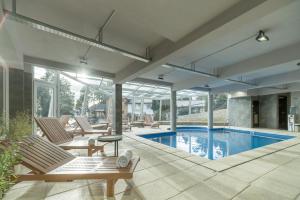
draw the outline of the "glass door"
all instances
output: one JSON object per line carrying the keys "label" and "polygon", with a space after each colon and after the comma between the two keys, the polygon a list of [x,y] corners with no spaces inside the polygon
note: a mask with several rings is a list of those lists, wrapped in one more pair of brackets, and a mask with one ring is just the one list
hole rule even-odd
{"label": "glass door", "polygon": [[57,113],[57,92],[55,84],[52,84],[44,81],[36,80],[34,82],[34,115],[37,117],[55,117]]}

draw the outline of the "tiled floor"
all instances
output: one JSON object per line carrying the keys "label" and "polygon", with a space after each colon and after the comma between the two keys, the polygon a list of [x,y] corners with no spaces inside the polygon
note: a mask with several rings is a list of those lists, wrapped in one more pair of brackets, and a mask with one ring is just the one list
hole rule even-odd
{"label": "tiled floor", "polygon": [[[265,199],[300,199],[300,140],[296,139],[272,145],[225,158],[217,161],[210,161],[204,158],[193,156],[184,152],[138,137],[133,133],[126,133],[122,142],[120,142],[120,152],[123,149],[132,149],[135,155],[139,155],[141,159],[135,172],[133,180],[119,180],[116,185],[115,194],[115,198],[110,199],[134,200],[143,199],[151,199],[158,200],[162,199],[183,200],[195,199],[196,200],[207,199],[211,200],[226,199],[232,199],[236,200],[247,199],[252,199],[256,200]],[[26,182],[18,183],[9,191],[4,199],[10,200],[15,199],[29,200],[44,199],[53,199],[57,200],[68,199],[72,200],[81,199],[106,199],[105,195],[106,187],[105,181],[99,180],[85,180],[64,183]],[[113,145],[109,144],[104,148],[107,155],[113,154]],[[80,152],[81,156],[86,153]]]}

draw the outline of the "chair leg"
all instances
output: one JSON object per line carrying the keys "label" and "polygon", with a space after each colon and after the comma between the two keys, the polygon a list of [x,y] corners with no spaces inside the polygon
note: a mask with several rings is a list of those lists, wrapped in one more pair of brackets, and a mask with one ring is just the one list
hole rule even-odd
{"label": "chair leg", "polygon": [[88,149],[88,156],[91,157],[93,152],[93,150],[90,146]]}
{"label": "chair leg", "polygon": [[107,179],[107,196],[109,197],[113,197],[114,195],[114,185],[115,187],[116,180],[112,179]]}

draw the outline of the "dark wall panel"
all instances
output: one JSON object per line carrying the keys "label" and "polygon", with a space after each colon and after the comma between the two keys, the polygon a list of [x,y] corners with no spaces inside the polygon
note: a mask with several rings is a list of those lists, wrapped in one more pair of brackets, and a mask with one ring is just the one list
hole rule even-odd
{"label": "dark wall panel", "polygon": [[32,75],[33,74],[24,72],[24,70],[11,68],[9,70],[9,112],[10,118],[14,117],[15,116],[17,112],[27,112],[31,115],[32,109]]}

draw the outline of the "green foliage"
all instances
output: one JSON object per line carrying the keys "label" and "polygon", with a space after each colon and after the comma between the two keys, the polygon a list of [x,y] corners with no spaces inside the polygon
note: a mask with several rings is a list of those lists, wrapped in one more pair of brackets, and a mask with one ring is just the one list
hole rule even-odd
{"label": "green foliage", "polygon": [[62,77],[60,77],[60,114],[65,115],[74,115],[74,105],[75,95],[71,90],[71,85],[68,80]]}
{"label": "green foliage", "polygon": [[15,179],[14,166],[20,162],[20,156],[18,152],[19,151],[18,147],[18,143],[25,137],[31,134],[31,128],[32,130],[31,122],[31,118],[25,113],[17,113],[15,118],[9,120],[9,126],[5,123],[2,117],[0,115],[0,174],[0,200],[5,193],[14,183]]}
{"label": "green foliage", "polygon": [[[60,113],[63,115],[73,115],[74,113],[74,106],[75,96],[74,92],[71,91],[71,85],[69,81],[61,75],[59,80],[60,88],[60,94],[59,92],[60,103],[59,108],[60,106]],[[51,101],[51,97],[53,97],[53,95],[51,89],[44,88],[40,86],[37,90],[37,116],[42,116],[47,117],[49,114],[49,109]],[[56,79],[56,74],[50,71],[46,71],[45,76],[40,79],[47,81],[48,82],[54,82]]]}

